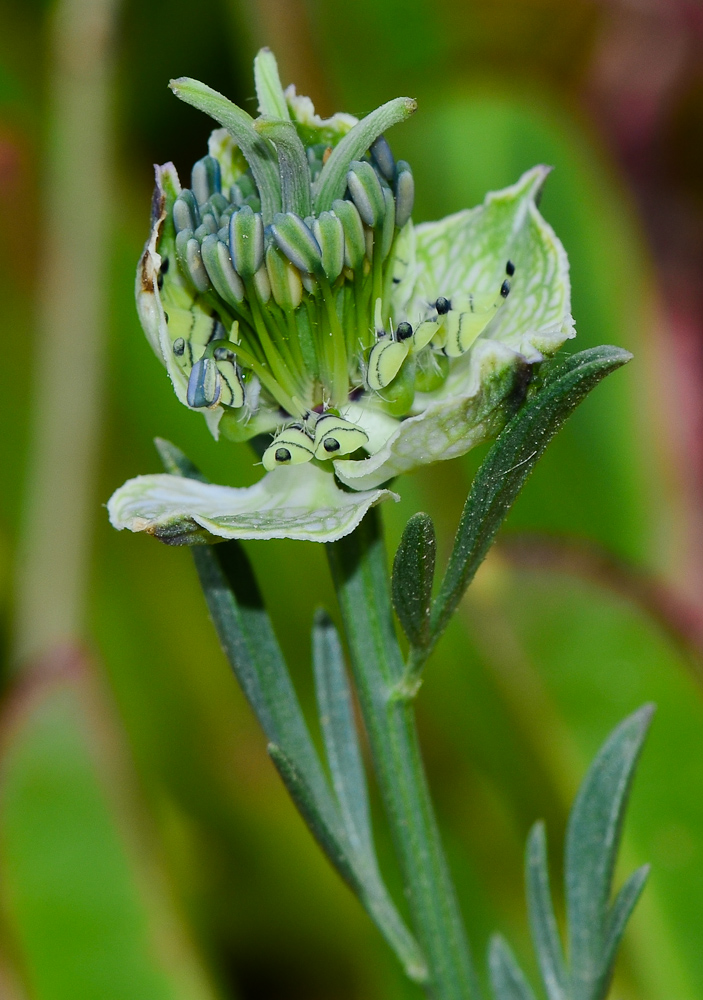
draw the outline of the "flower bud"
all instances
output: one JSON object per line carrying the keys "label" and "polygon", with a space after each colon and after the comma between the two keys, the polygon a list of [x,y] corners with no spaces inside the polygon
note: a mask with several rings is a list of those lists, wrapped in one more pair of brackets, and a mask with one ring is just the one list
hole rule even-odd
{"label": "flower bud", "polygon": [[271,244],[266,251],[266,265],[272,293],[275,301],[285,312],[293,312],[301,303],[303,291],[300,273],[296,267],[286,258],[277,246]]}
{"label": "flower bud", "polygon": [[331,212],[323,211],[313,224],[313,233],[320,247],[322,258],[322,267],[329,281],[334,282],[340,275],[344,266],[344,254],[345,244],[344,231],[341,221]]}
{"label": "flower bud", "polygon": [[338,199],[333,202],[332,209],[342,225],[344,232],[344,255],[345,265],[354,271],[361,267],[366,251],[366,246],[363,223],[359,214],[354,204],[347,200]]}
{"label": "flower bud", "polygon": [[320,247],[311,230],[302,219],[293,212],[276,214],[271,227],[272,234],[279,248],[290,261],[302,272],[310,274],[320,272],[322,268],[322,257]]}
{"label": "flower bud", "polygon": [[221,191],[221,176],[220,165],[217,159],[208,155],[199,160],[193,165],[191,175],[191,187],[198,204],[203,205],[215,193]]}
{"label": "flower bud", "polygon": [[232,264],[228,245],[216,235],[209,235],[203,241],[201,248],[201,257],[211,282],[217,292],[225,302],[235,307],[243,302],[245,295],[245,289],[241,279],[235,270]]}
{"label": "flower bud", "polygon": [[231,258],[237,273],[246,281],[252,279],[263,263],[264,255],[264,229],[261,214],[255,214],[249,206],[245,206],[231,216],[230,223],[229,237]]}
{"label": "flower bud", "polygon": [[352,161],[347,176],[347,184],[352,200],[356,206],[364,223],[373,228],[377,227],[383,219],[385,206],[381,185],[377,175],[370,163],[363,161]]}
{"label": "flower bud", "polygon": [[185,229],[195,230],[200,224],[200,214],[197,202],[191,190],[185,189],[179,194],[174,203],[172,212],[174,224],[177,233]]}
{"label": "flower bud", "polygon": [[413,209],[415,192],[413,175],[409,164],[405,161],[397,161],[397,174],[395,187],[396,203],[396,226],[401,229],[409,220]]}
{"label": "flower bud", "polygon": [[390,147],[384,135],[380,135],[371,146],[370,150],[373,160],[379,171],[386,181],[392,184],[395,179],[396,166],[394,157]]}

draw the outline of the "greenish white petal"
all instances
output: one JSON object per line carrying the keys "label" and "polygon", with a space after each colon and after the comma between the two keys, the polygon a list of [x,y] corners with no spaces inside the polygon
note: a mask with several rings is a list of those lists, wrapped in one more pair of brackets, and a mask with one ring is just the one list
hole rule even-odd
{"label": "greenish white petal", "polygon": [[439,296],[479,295],[496,293],[505,277],[507,260],[516,265],[510,295],[484,333],[483,338],[500,341],[531,361],[553,353],[575,333],[570,310],[570,288],[568,260],[563,246],[537,208],[537,200],[549,171],[548,167],[538,166],[525,173],[514,186],[488,194],[481,206],[415,228],[416,278],[411,295],[404,303],[409,316],[420,315]]}
{"label": "greenish white petal", "polygon": [[375,490],[351,493],[338,488],[331,472],[309,465],[275,469],[251,487],[237,488],[216,485],[168,474],[145,475],[128,481],[115,492],[107,504],[110,520],[114,528],[149,533],[172,545],[200,544],[225,539],[253,539],[290,538],[322,542],[334,541],[353,531],[370,508],[383,500],[399,498],[389,490]]}

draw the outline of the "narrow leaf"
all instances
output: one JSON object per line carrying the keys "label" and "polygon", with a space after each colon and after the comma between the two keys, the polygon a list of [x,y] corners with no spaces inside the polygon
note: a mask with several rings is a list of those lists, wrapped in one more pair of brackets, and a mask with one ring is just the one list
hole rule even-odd
{"label": "narrow leaf", "polygon": [[309,828],[333,865],[351,887],[358,893],[361,887],[349,857],[349,853],[338,837],[338,833],[319,809],[318,802],[310,787],[289,756],[276,743],[269,743],[267,749],[270,756],[290,795]]}
{"label": "narrow leaf", "polygon": [[207,114],[227,129],[239,146],[251,169],[261,197],[262,213],[265,224],[270,224],[275,214],[281,210],[281,196],[277,157],[271,144],[256,132],[251,116],[220,94],[206,85],[190,78],[184,77],[171,81],[169,85],[175,95],[185,102]]}
{"label": "narrow leaf", "polygon": [[534,993],[518,964],[511,949],[501,935],[494,935],[490,940],[488,961],[491,984],[495,1000],[536,1000]]}
{"label": "narrow leaf", "polygon": [[636,870],[625,883],[617,896],[608,916],[606,928],[606,937],[601,974],[602,978],[598,992],[598,996],[605,997],[609,989],[614,969],[618,949],[627,923],[641,894],[649,874],[650,866],[646,864]]}
{"label": "narrow leaf", "polygon": [[393,125],[405,120],[416,110],[416,101],[409,98],[396,98],[373,111],[354,126],[333,149],[314,186],[314,204],[316,213],[331,209],[334,200],[344,195],[347,174],[351,161],[360,159],[380,135]]}
{"label": "narrow leaf", "polygon": [[369,811],[368,792],[354,716],[350,686],[348,681],[340,639],[332,621],[324,611],[318,611],[315,617],[313,632],[313,661],[317,698],[324,743],[333,783],[347,835],[354,850],[374,857]]}
{"label": "narrow leaf", "polygon": [[408,519],[394,560],[392,578],[392,600],[398,618],[411,644],[419,648],[426,647],[430,638],[430,617],[432,586],[434,578],[436,551],[436,538],[433,522],[429,514],[419,513]]}
{"label": "narrow leaf", "polygon": [[[364,857],[353,852],[300,707],[299,702],[250,565],[239,542],[231,541],[215,546],[201,546],[194,550],[194,558],[208,606],[226,656],[272,747],[269,751],[290,793],[314,836],[344,880],[351,886],[413,981],[423,982],[427,974],[425,962],[416,941],[403,922],[381,879],[374,856]],[[168,472],[203,478],[191,461],[170,442],[157,438],[157,447]]]}
{"label": "narrow leaf", "polygon": [[539,393],[512,418],[494,444],[478,471],[463,510],[449,563],[432,612],[432,641],[441,634],[484,558],[519,492],[549,443],[568,417],[602,379],[632,359],[629,353],[617,347],[603,346],[581,352],[567,359],[552,373]]}
{"label": "narrow leaf", "polygon": [[[228,660],[268,739],[283,748],[310,787],[329,823],[333,823],[336,810],[322,766],[311,738],[290,677],[250,564],[238,541],[229,541],[215,546],[200,546],[194,549],[194,558],[209,610]],[[170,442],[157,438],[157,448],[167,469],[175,474],[204,479],[190,460]]]}
{"label": "narrow leaf", "polygon": [[259,118],[253,123],[257,133],[274,144],[278,157],[283,211],[295,213],[304,219],[312,213],[310,169],[304,146],[292,122],[268,118]]}
{"label": "narrow leaf", "polygon": [[591,766],[581,786],[568,823],[565,854],[565,877],[570,946],[571,986],[571,1000],[602,1000],[603,966],[608,926],[608,912],[613,872],[620,840],[623,819],[636,764],[654,709],[649,703],[624,720],[609,737]]}
{"label": "narrow leaf", "polygon": [[283,88],[281,84],[276,59],[273,53],[268,47],[263,47],[258,53],[254,60],[254,76],[260,114],[283,120],[291,120]]}
{"label": "narrow leaf", "polygon": [[526,853],[526,883],[528,906],[533,942],[546,992],[549,1000],[566,1000],[568,985],[562,947],[553,907],[547,862],[546,835],[544,823],[538,822],[533,827],[528,837]]}

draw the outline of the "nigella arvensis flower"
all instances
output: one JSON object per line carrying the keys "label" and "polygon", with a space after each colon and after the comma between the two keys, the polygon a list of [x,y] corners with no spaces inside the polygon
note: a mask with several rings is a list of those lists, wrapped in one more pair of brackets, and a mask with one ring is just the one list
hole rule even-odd
{"label": "nigella arvensis flower", "polygon": [[183,189],[172,163],[157,168],[151,235],[137,270],[137,305],[146,335],[166,366],[179,400],[204,414],[213,435],[233,441],[266,440],[260,451],[266,475],[255,487],[235,489],[167,475],[142,476],[123,485],[110,500],[109,513],[115,527],[149,531],[175,544],[220,537],[293,537],[329,541],[351,532],[371,505],[393,494],[378,487],[417,466],[458,456],[497,434],[524,397],[532,366],[556,351],[573,334],[567,254],[535,204],[548,170],[536,166],[511,187],[488,195],[482,205],[434,223],[412,226],[414,183],[410,165],[394,158],[384,132],[413,113],[415,102],[399,97],[360,120],[342,113],[324,121],[293,87],[282,91],[273,54],[264,49],[254,62],[260,117],[254,118],[196,80],[180,79],[170,85],[179,98],[207,112],[223,126],[212,133],[208,153],[192,169],[190,188]]}

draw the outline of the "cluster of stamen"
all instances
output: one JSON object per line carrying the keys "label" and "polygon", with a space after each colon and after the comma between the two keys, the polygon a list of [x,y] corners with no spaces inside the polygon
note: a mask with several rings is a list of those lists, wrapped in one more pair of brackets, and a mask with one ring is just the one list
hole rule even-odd
{"label": "cluster of stamen", "polygon": [[[174,360],[187,378],[187,402],[193,409],[223,407],[244,423],[263,401],[280,413],[280,427],[262,460],[266,468],[351,455],[368,444],[365,431],[345,417],[345,407],[366,392],[376,395],[378,404],[397,417],[409,413],[416,391],[429,392],[443,384],[451,360],[467,352],[510,292],[507,278],[495,295],[435,300],[414,326],[405,319],[394,325],[390,315],[398,234],[410,218],[414,197],[413,175],[407,163],[396,162],[384,137],[380,135],[363,159],[350,162],[344,195],[325,210],[304,218],[291,211],[279,213],[265,226],[258,191],[250,170],[224,191],[219,161],[208,155],[193,165],[190,189],[183,190],[172,205],[176,266],[207,312],[193,313],[162,278],[170,262],[164,259],[160,277]],[[331,150],[321,144],[306,148],[310,183],[314,185]],[[515,271],[511,262],[507,262],[508,277]]]}

